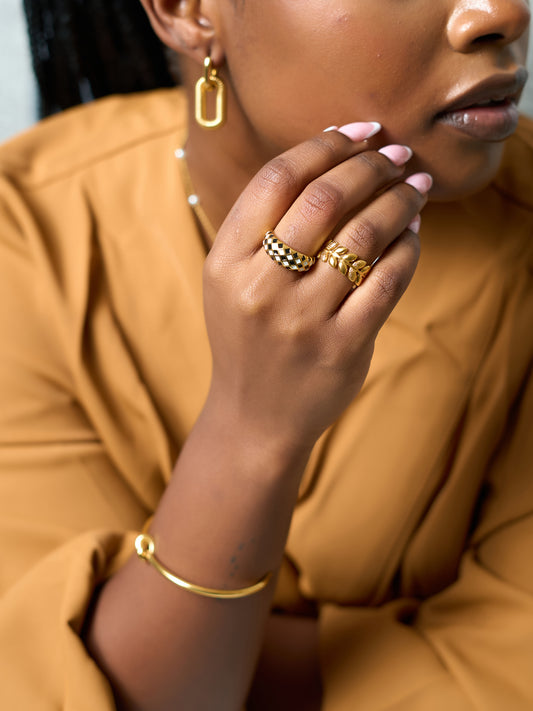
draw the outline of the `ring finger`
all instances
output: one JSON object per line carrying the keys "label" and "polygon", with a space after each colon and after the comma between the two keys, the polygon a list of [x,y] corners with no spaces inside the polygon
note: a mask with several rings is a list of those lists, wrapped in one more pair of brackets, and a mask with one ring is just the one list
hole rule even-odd
{"label": "ring finger", "polygon": [[332,249],[327,249],[328,242],[321,251],[322,257],[305,279],[301,281],[300,287],[308,298],[318,290],[328,297],[321,300],[325,315],[331,315],[351,290],[360,284],[372,265],[385,251],[408,227],[426,202],[426,195],[431,186],[431,180],[425,173],[409,177],[407,182],[399,183],[391,187],[344,224],[336,234],[331,237],[334,241]]}

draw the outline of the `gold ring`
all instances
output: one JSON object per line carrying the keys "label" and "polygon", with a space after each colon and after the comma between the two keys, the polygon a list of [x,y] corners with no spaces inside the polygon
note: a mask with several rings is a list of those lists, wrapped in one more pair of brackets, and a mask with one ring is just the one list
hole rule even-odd
{"label": "gold ring", "polygon": [[283,267],[290,270],[301,272],[306,272],[313,266],[316,260],[315,257],[306,255],[295,250],[280,240],[272,231],[268,231],[263,240],[263,246],[266,252],[272,259]]}
{"label": "gold ring", "polygon": [[343,247],[333,240],[330,240],[317,255],[317,259],[327,262],[330,266],[338,270],[349,279],[354,289],[360,285],[372,267],[357,255],[349,252],[347,248]]}

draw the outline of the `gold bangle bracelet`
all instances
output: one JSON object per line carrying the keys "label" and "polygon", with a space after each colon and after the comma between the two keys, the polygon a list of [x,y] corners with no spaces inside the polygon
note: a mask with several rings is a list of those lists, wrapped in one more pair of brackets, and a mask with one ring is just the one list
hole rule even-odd
{"label": "gold bangle bracelet", "polygon": [[254,584],[246,587],[232,590],[210,588],[193,584],[182,579],[174,574],[162,565],[160,561],[155,557],[155,543],[152,537],[145,533],[141,533],[135,540],[135,549],[138,556],[149,564],[166,579],[177,586],[190,592],[203,597],[219,599],[237,599],[246,597],[254,594],[264,589],[268,583],[272,575],[270,572]]}

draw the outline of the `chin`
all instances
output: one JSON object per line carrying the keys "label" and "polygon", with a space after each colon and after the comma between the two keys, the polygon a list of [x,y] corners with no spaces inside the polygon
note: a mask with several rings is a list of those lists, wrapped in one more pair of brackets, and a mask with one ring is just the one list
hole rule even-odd
{"label": "chin", "polygon": [[477,154],[460,156],[455,163],[453,170],[444,170],[436,163],[428,164],[423,168],[433,175],[434,185],[430,194],[430,201],[443,202],[459,200],[480,192],[489,185],[498,172],[502,158],[504,142],[493,144],[487,149],[481,151]]}

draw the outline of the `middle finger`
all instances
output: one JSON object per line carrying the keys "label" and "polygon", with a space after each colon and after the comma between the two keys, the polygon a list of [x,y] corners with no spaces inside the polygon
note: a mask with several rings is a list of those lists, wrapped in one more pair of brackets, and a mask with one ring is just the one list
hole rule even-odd
{"label": "middle finger", "polygon": [[[348,216],[366,205],[370,199],[401,175],[403,167],[412,154],[409,148],[401,146],[388,146],[379,152],[371,151],[363,152],[346,160],[313,181],[306,187],[281,219],[274,231],[279,238],[296,250],[313,256],[329,237]],[[387,157],[387,152],[395,158],[394,162]]]}

